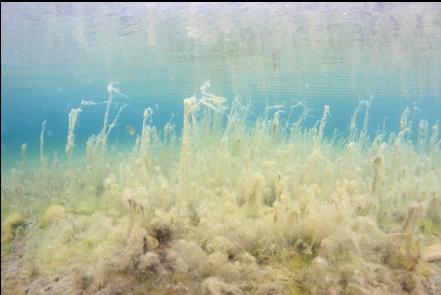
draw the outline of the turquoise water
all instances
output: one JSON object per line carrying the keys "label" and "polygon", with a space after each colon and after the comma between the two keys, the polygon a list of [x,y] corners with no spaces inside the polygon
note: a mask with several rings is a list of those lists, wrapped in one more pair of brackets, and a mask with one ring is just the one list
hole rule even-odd
{"label": "turquoise water", "polygon": [[[179,130],[182,120],[182,99],[198,92],[204,80],[210,80],[213,91],[226,97],[230,106],[234,95],[251,101],[257,116],[266,107],[282,104],[287,107],[303,101],[312,111],[306,123],[312,125],[320,118],[324,104],[331,105],[331,115],[326,132],[331,135],[335,127],[346,133],[350,118],[359,101],[372,99],[368,133],[373,136],[386,118],[386,131],[398,131],[399,114],[407,107],[413,108],[414,127],[421,118],[432,124],[441,118],[441,23],[441,10],[438,4],[345,3],[327,4],[203,4],[94,4],[82,3],[48,4],[2,3],[1,105],[2,109],[1,129],[2,159],[18,157],[21,144],[28,143],[29,153],[38,152],[38,138],[42,121],[48,120],[47,149],[61,151],[65,144],[69,111],[85,99],[104,101],[107,95],[106,86],[114,82],[129,97],[116,99],[129,105],[121,115],[121,120],[112,136],[122,142],[132,140],[125,131],[129,123],[139,132],[144,107],[154,107],[154,125],[162,126],[175,114],[175,122]],[[78,146],[83,146],[86,139],[100,128],[104,105],[86,109],[81,115],[77,129]]]}

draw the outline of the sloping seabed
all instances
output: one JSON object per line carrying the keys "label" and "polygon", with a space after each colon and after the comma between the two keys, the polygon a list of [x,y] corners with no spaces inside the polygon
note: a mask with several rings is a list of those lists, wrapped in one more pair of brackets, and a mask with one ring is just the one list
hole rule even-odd
{"label": "sloping seabed", "polygon": [[[308,111],[300,105],[295,106],[303,112],[290,123],[281,122],[279,109],[268,113],[249,124],[249,106],[235,101],[227,112],[224,98],[208,93],[208,85],[201,87],[202,97],[185,98],[182,136],[177,135],[171,122],[160,131],[153,126],[151,109],[145,109],[142,130],[131,152],[119,152],[107,143],[107,137],[119,119],[108,116],[113,96],[122,93],[110,84],[108,106],[101,132],[89,139],[84,156],[74,157],[75,127],[82,109],[93,103],[86,102],[70,112],[66,151],[67,161],[48,160],[44,151],[44,123],[41,135],[40,165],[29,164],[24,144],[22,162],[2,176],[2,253],[1,264],[2,294],[412,294],[441,294],[441,156],[438,124],[431,126],[424,121],[412,123],[409,109],[403,111],[398,134],[378,133],[374,139],[367,138],[368,102],[361,102],[352,118],[347,138],[324,136],[329,107],[324,105],[323,116],[312,129],[301,125]],[[410,141],[412,124],[418,124],[416,140]]]}

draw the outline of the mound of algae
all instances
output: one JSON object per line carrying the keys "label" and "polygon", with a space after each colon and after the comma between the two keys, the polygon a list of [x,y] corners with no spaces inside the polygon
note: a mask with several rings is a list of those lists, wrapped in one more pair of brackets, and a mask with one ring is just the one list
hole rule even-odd
{"label": "mound of algae", "polygon": [[7,217],[2,223],[2,233],[1,244],[5,243],[6,244],[12,241],[13,238],[17,227],[24,224],[24,220],[22,215],[18,212],[16,211],[7,216]]}
{"label": "mound of algae", "polygon": [[64,219],[65,215],[65,209],[63,206],[59,205],[53,205],[49,207],[48,207],[44,213],[42,220],[42,224],[43,226],[47,226],[58,220]]}

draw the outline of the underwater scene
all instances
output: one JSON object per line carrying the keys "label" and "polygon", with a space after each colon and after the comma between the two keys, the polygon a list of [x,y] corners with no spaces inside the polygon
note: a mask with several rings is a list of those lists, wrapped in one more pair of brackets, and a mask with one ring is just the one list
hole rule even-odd
{"label": "underwater scene", "polygon": [[435,3],[1,3],[1,294],[204,294],[208,295],[271,294],[441,294],[441,4]]}

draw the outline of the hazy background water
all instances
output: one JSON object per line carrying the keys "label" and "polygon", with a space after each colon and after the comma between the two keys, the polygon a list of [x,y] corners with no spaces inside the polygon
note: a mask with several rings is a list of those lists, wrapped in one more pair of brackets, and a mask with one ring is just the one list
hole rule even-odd
{"label": "hazy background water", "polygon": [[[198,92],[202,82],[210,78],[213,92],[231,99],[236,95],[253,102],[253,111],[257,114],[266,106],[283,104],[288,107],[301,101],[314,110],[306,123],[310,125],[320,118],[324,104],[330,105],[332,114],[327,127],[328,135],[335,128],[346,131],[351,114],[360,100],[373,98],[370,114],[369,132],[373,135],[386,118],[386,130],[396,130],[399,125],[399,115],[407,105],[413,110],[413,120],[423,118],[432,123],[441,118],[441,5],[436,3],[206,3],[1,3],[1,160],[19,155],[21,143],[28,143],[30,153],[38,151],[38,141],[42,120],[48,120],[46,142],[49,150],[57,149],[63,154],[66,138],[69,109],[79,106],[81,99],[106,100],[106,85],[114,82],[129,98],[117,97],[117,101],[130,104],[122,114],[120,124],[113,134],[112,142],[133,142],[134,138],[126,133],[126,124],[132,124],[139,133],[144,107],[154,107],[154,124],[161,128],[175,112],[174,121],[179,129],[182,119],[182,99]],[[81,147],[90,135],[100,130],[105,105],[86,108],[80,115],[77,131],[77,148]]]}

